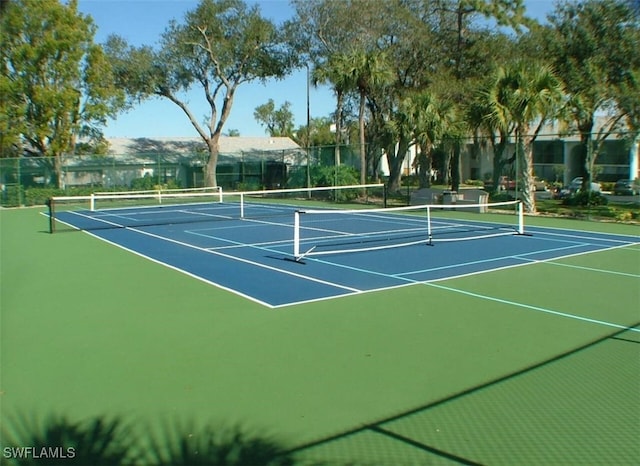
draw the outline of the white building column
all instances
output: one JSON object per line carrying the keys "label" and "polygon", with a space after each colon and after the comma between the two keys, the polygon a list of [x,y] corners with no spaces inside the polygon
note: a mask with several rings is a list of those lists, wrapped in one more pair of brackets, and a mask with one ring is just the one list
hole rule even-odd
{"label": "white building column", "polygon": [[629,179],[635,179],[640,177],[640,172],[639,174],[640,166],[640,135],[638,135],[631,146],[629,155],[630,161]]}

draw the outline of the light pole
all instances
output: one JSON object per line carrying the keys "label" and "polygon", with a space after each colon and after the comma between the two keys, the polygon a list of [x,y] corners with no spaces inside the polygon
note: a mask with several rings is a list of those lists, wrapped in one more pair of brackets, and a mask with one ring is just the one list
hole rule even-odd
{"label": "light pole", "polygon": [[[310,134],[311,130],[310,125],[310,73],[309,64],[308,62],[305,64],[306,68],[306,100],[307,122],[306,147],[306,157],[307,165],[306,169],[307,181],[307,187],[310,188],[311,187],[310,166]],[[308,197],[311,198],[311,191],[308,191]]]}

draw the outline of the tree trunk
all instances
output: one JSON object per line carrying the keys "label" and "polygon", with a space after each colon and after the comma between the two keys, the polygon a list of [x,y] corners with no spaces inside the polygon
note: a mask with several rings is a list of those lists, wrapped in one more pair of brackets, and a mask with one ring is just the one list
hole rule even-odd
{"label": "tree trunk", "polygon": [[338,167],[341,163],[341,155],[340,151],[341,135],[342,127],[341,129],[342,110],[343,102],[342,93],[338,93],[337,99],[336,120],[336,133],[335,137],[334,160],[335,166]]}
{"label": "tree trunk", "polygon": [[216,171],[219,152],[219,135],[215,135],[215,136],[206,140],[208,150],[209,154],[207,164],[205,168],[205,172],[204,183],[206,187],[217,187],[217,176]]}
{"label": "tree trunk", "polygon": [[[526,213],[535,213],[536,211],[533,166],[533,141],[529,138],[523,138],[522,136],[518,138],[518,146],[517,151],[520,158],[520,172],[519,177],[522,181],[521,192],[521,197]],[[528,134],[528,130],[523,134]]]}
{"label": "tree trunk", "polygon": [[503,169],[507,163],[512,163],[512,160],[505,159],[504,153],[507,145],[505,139],[501,138],[500,142],[496,142],[492,138],[492,146],[494,155],[493,158],[492,191],[497,194],[500,190],[500,181]]}
{"label": "tree trunk", "polygon": [[460,171],[461,169],[460,165],[461,147],[460,143],[456,141],[453,146],[452,150],[451,165],[451,190],[456,192],[459,190],[461,179],[461,175]]}
{"label": "tree trunk", "polygon": [[361,168],[360,181],[363,186],[366,182],[366,162],[365,139],[365,123],[364,119],[365,113],[365,95],[362,91],[360,98],[359,118],[360,160]]}
{"label": "tree trunk", "polygon": [[55,154],[54,157],[54,170],[56,177],[57,187],[63,190],[67,187],[64,179],[63,170],[63,165],[62,154]]}
{"label": "tree trunk", "polygon": [[431,186],[432,159],[427,145],[421,144],[419,148],[420,153],[416,156],[415,167],[417,170],[419,185],[419,189],[430,188]]}
{"label": "tree trunk", "polygon": [[590,191],[591,187],[594,157],[593,143],[592,138],[592,132],[594,123],[592,118],[579,123],[578,126],[580,133],[581,144],[583,145],[582,155],[583,159],[581,162],[581,175],[583,179],[581,189],[584,191]]}
{"label": "tree trunk", "polygon": [[451,151],[447,149],[443,149],[443,159],[442,168],[443,166],[442,183],[445,185],[449,185],[451,180]]}
{"label": "tree trunk", "polygon": [[387,159],[390,171],[387,189],[389,193],[397,192],[401,186],[402,167],[409,147],[409,142],[402,137],[398,144],[397,153],[394,146],[387,149]]}

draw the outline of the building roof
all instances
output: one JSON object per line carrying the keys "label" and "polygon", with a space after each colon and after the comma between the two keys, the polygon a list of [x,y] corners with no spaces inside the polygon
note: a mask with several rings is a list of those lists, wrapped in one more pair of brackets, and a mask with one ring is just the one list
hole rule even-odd
{"label": "building roof", "polygon": [[[128,155],[150,153],[178,154],[187,155],[206,152],[206,146],[200,137],[161,137],[159,138],[107,138],[109,145],[109,154],[114,155]],[[293,151],[302,149],[293,140],[287,137],[235,137],[221,136],[219,142],[220,154],[232,156],[253,153],[261,153],[275,151]]]}

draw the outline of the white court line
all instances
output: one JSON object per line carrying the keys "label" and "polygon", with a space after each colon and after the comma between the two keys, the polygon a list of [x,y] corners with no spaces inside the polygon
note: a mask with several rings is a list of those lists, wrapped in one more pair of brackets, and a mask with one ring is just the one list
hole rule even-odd
{"label": "white court line", "polygon": [[216,251],[232,249],[251,248],[258,249],[277,254],[287,254],[276,249],[271,249],[267,247],[269,246],[287,245],[292,243],[290,239],[284,240],[272,241],[257,243],[245,243],[201,233],[196,230],[185,230],[185,233],[207,238],[231,244],[224,246],[219,246],[203,248],[209,251]]}
{"label": "white court line", "polygon": [[573,245],[530,252],[521,254],[509,255],[494,258],[458,263],[450,265],[419,270],[397,274],[393,274],[394,277],[399,277],[416,274],[461,267],[504,260],[508,259],[527,260],[525,256],[533,255],[570,249],[587,246],[587,243],[578,243]]}
{"label": "white court line", "polygon": [[[470,292],[438,284],[437,282],[500,270],[531,265],[537,263],[542,263],[560,259],[566,257],[571,257],[622,248],[628,245],[618,245],[612,247],[591,251],[587,251],[546,260],[529,261],[525,258],[521,258],[517,255],[503,257],[507,258],[511,257],[525,262],[490,270],[475,272],[458,276],[422,281],[396,276],[396,278],[409,282],[402,285],[366,291],[367,292],[374,292],[398,288],[402,286],[417,285],[419,284],[462,294],[476,298],[497,302],[566,318],[569,318],[585,322],[614,328],[640,332],[640,329],[630,327],[610,322],[589,318],[574,314],[567,313],[546,308],[494,297],[477,293]],[[350,267],[312,258],[309,259],[312,260],[346,268]],[[385,274],[354,268],[356,270],[377,275],[387,275]],[[286,307],[297,303],[291,303],[284,305],[277,306],[275,308]],[[335,299],[336,297],[329,297],[326,299]]]}
{"label": "white court line", "polygon": [[[318,283],[332,287],[349,291],[355,293],[360,293],[362,290],[331,282],[299,274],[282,269],[246,259],[241,258],[215,251],[211,251],[207,249],[177,240],[141,230],[133,227],[125,227],[125,229],[162,240],[207,253],[216,255],[240,262],[245,263],[273,271],[305,280]],[[182,271],[182,269],[165,264],[171,268]],[[105,220],[104,222],[114,225],[121,226]],[[163,264],[163,262],[148,258],[158,263]],[[77,215],[93,218],[84,215],[78,212]],[[143,257],[149,257],[140,253],[137,254]],[[124,247],[122,249],[128,249]]]}
{"label": "white court line", "polygon": [[557,263],[552,260],[542,261],[534,259],[530,259],[524,258],[524,260],[529,260],[535,263],[541,263],[556,266],[571,268],[602,273],[606,274],[624,276],[635,278],[640,278],[640,274],[636,274],[603,269],[593,268],[592,267],[580,266],[569,264]]}
{"label": "white court line", "polygon": [[[406,278],[398,277],[393,278],[404,280],[406,283],[396,286],[365,291],[344,287],[342,289],[352,290],[354,294],[361,294],[367,292],[374,292],[418,284],[430,286],[482,299],[493,301],[559,316],[616,328],[639,332],[640,330],[609,322],[593,319],[540,307],[465,291],[437,284],[436,282],[458,278],[463,276],[489,272],[481,271],[454,277],[450,277],[429,281],[417,281]],[[291,306],[308,302],[314,302],[335,299],[336,296],[277,305],[270,305],[239,292],[225,287],[192,274],[181,269],[159,261],[88,232],[88,234],[128,251],[157,263],[178,271],[236,294],[273,309]],[[202,248],[175,240],[139,230],[135,228],[127,228],[128,229],[146,235],[224,257],[258,266],[312,281],[319,281],[303,275],[296,274],[262,264]],[[637,244],[625,242],[626,244],[554,258],[548,260],[532,261],[490,270],[492,271],[528,265],[535,263],[546,262],[563,258],[621,248]],[[364,272],[391,277],[391,275],[353,268]],[[318,260],[312,258],[312,260],[335,266],[338,265],[325,261]],[[342,287],[328,282],[320,281],[331,286]],[[111,222],[104,222],[119,226]],[[557,235],[561,236],[571,236],[569,235]]]}
{"label": "white court line", "polygon": [[[608,234],[609,233],[593,232],[592,236],[587,236],[572,234],[564,234],[551,232],[539,231],[535,228],[539,227],[533,227],[533,231],[537,234],[547,235],[552,236],[557,236],[575,239],[583,239],[593,241],[599,241],[615,243],[624,243],[628,245],[636,244],[627,239],[628,240],[599,237],[593,235],[608,236],[619,236],[623,237],[632,238],[634,235]],[[636,238],[640,240],[640,236]],[[583,233],[589,233],[587,232],[580,232]],[[545,228],[544,226],[539,228]]]}
{"label": "white court line", "polygon": [[171,265],[162,261],[158,260],[122,245],[102,237],[96,234],[86,230],[81,230],[77,227],[69,223],[60,220],[56,220],[59,222],[77,230],[87,234],[97,239],[112,245],[133,254],[170,269],[176,271],[220,289],[224,290],[269,308],[274,308],[274,306],[268,303],[262,301],[256,298],[233,289],[224,286],[200,276]]}
{"label": "white court line", "polygon": [[489,296],[445,286],[431,282],[424,282],[423,284],[433,287],[477,298],[528,309],[567,318],[574,319],[590,323],[637,332],[640,332],[640,329],[626,326],[605,321],[594,319],[541,307]]}

